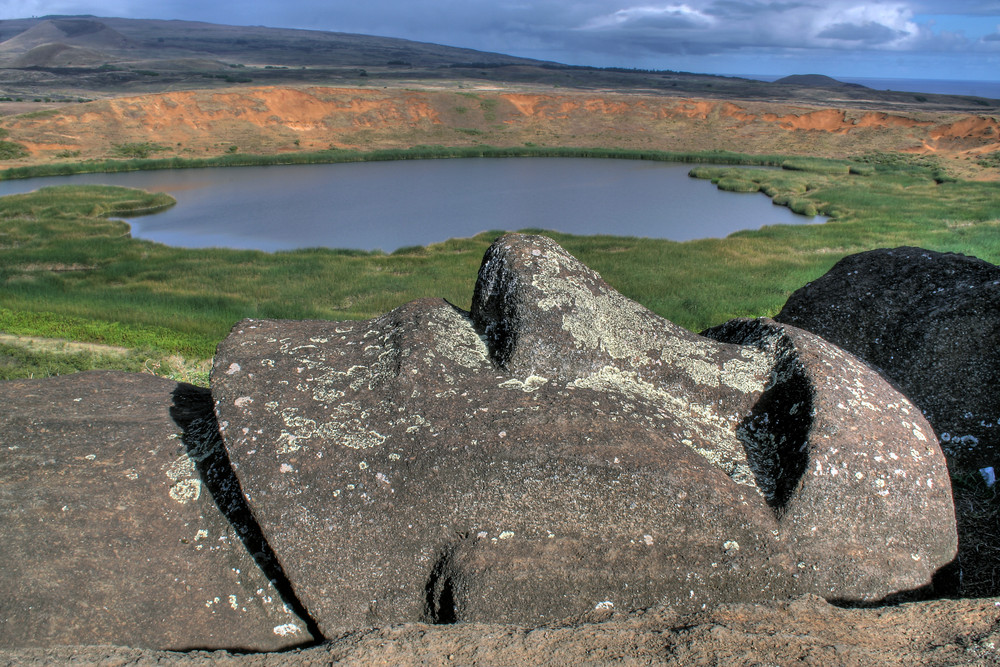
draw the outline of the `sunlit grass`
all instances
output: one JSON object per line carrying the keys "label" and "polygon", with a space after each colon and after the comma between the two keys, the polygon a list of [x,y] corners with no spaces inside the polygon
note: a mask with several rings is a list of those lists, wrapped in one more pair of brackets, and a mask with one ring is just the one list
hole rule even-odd
{"label": "sunlit grass", "polygon": [[[173,355],[206,360],[235,323],[244,317],[341,320],[371,318],[416,298],[441,297],[464,309],[469,307],[480,259],[499,231],[391,253],[314,249],[272,253],[221,249],[183,250],[129,237],[126,223],[110,219],[113,215],[171,205],[170,197],[102,186],[56,187],[0,199],[0,332],[102,343],[141,351],[154,364]],[[774,316],[792,291],[823,274],[843,255],[878,247],[911,245],[975,255],[992,262],[1000,262],[1000,188],[997,184],[940,180],[934,165],[861,165],[864,169],[814,160],[797,162],[794,170],[749,170],[721,167],[697,167],[693,173],[737,189],[760,190],[779,200],[833,217],[822,225],[775,226],[735,233],[727,238],[683,242],[603,236],[550,235],[620,291],[668,319],[697,332],[735,317]]]}

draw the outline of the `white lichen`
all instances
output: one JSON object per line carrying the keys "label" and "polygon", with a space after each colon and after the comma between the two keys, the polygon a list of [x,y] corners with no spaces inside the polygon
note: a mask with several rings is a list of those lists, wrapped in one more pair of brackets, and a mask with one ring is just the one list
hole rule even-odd
{"label": "white lichen", "polygon": [[201,480],[197,479],[187,479],[179,481],[170,487],[168,494],[171,499],[181,504],[186,504],[191,501],[196,500],[200,497],[202,484]]}
{"label": "white lichen", "polygon": [[530,375],[522,381],[514,378],[507,380],[499,385],[502,388],[511,388],[520,390],[526,393],[531,393],[536,391],[550,381],[544,377],[536,375]]}
{"label": "white lichen", "polygon": [[427,325],[434,336],[434,349],[439,355],[464,368],[476,371],[480,370],[484,371],[492,367],[486,342],[476,331],[470,319],[450,307],[442,306],[432,312]]}
{"label": "white lichen", "polygon": [[679,440],[729,476],[736,483],[758,489],[756,479],[749,465],[743,445],[736,436],[734,424],[728,415],[718,413],[712,405],[696,403],[686,396],[665,390],[643,379],[634,371],[625,371],[612,366],[605,366],[597,372],[569,383],[568,387],[584,388],[606,393],[611,392],[631,397],[653,408],[654,414],[666,422],[676,424],[681,430]]}

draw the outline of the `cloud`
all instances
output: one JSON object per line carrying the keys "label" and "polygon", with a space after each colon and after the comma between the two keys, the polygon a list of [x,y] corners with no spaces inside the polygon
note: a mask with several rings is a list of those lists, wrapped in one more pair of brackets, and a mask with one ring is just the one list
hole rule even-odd
{"label": "cloud", "polygon": [[909,4],[916,14],[924,14],[974,16],[996,16],[1000,10],[995,0],[949,0],[946,4],[938,0],[910,0]]}
{"label": "cloud", "polygon": [[713,18],[685,4],[675,5],[639,6],[620,9],[608,15],[594,17],[579,29],[584,30],[600,30],[612,28],[631,29],[648,29],[661,30],[694,28],[699,29],[711,27],[715,22]]}
{"label": "cloud", "polygon": [[862,24],[844,23],[834,24],[817,33],[817,37],[828,39],[855,42],[861,42],[867,45],[876,45],[889,43],[909,35],[909,33],[889,27],[873,21]]}
{"label": "cloud", "polygon": [[812,36],[818,40],[818,44],[835,48],[852,48],[862,45],[869,47],[905,48],[908,43],[929,35],[929,28],[923,29],[913,21],[913,10],[904,3],[848,4],[839,3],[816,15],[815,31]]}
{"label": "cloud", "polygon": [[473,48],[575,64],[629,66],[675,69],[697,67],[688,56],[747,61],[745,66],[727,71],[751,71],[759,62],[783,59],[794,69],[797,61],[825,59],[842,62],[849,58],[870,59],[888,56],[910,59],[927,58],[934,54],[995,53],[1000,45],[1000,30],[984,36],[985,26],[994,26],[1000,18],[997,0],[891,0],[581,0],[366,0],[361,3],[323,0],[285,0],[281,3],[228,0],[160,0],[154,4],[145,0],[0,0],[4,16],[13,17],[55,13],[177,19],[364,33]]}
{"label": "cloud", "polygon": [[[683,3],[630,5],[620,6],[612,0],[594,0],[584,4],[594,11],[571,35],[565,32],[553,35],[554,41],[585,49],[588,42],[594,50],[617,50],[617,44],[626,44],[635,51],[647,54],[700,53],[734,53],[765,49],[800,49],[808,51],[867,49],[905,50],[911,48],[951,50],[957,46],[955,35],[949,35],[950,46],[946,49],[928,26],[918,25],[911,7],[902,0],[886,3],[869,3],[862,0],[827,0],[822,4],[793,0],[770,2],[766,0],[689,0]],[[601,11],[602,7],[614,10]]]}

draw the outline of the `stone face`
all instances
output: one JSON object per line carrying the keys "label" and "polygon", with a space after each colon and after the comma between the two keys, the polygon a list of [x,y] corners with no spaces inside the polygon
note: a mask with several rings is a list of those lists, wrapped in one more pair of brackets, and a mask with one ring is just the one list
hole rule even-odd
{"label": "stone face", "polygon": [[509,234],[496,242],[484,260],[470,314],[439,300],[414,301],[370,322],[245,320],[218,348],[211,384],[220,428],[249,504],[302,602],[326,633],[344,628],[410,621],[545,622],[599,608],[639,608],[662,602],[691,610],[719,602],[781,598],[806,591],[832,599],[872,600],[922,585],[954,555],[955,537],[949,482],[937,443],[918,411],[859,360],[803,331],[769,322],[737,322],[703,337],[684,331],[623,297],[549,239]]}
{"label": "stone face", "polygon": [[992,389],[1000,384],[1000,367],[994,351],[1000,347],[1000,267],[973,257],[906,247],[861,253],[844,258],[825,275],[793,293],[776,319],[809,330],[853,353],[875,366],[921,409],[939,437],[943,449],[957,471],[969,472],[1000,463],[1000,393]]}
{"label": "stone face", "polygon": [[241,527],[231,525],[212,499],[239,504],[239,488],[221,488],[234,482],[219,440],[207,391],[147,375],[106,372],[87,372],[59,378],[0,382],[0,575],[0,645],[6,648],[74,644],[108,644],[165,649],[216,648],[275,650],[310,641],[306,623],[286,609],[281,597],[241,541]]}

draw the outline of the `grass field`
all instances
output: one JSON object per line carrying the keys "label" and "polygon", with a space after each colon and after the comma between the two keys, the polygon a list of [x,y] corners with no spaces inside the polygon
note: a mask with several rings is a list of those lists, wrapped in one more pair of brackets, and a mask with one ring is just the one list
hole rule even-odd
{"label": "grass field", "polygon": [[[347,163],[352,162],[491,157],[556,157],[633,159],[678,162],[769,166],[794,165],[802,162],[802,158],[790,158],[779,155],[750,155],[726,151],[680,152],[644,151],[625,149],[536,146],[500,147],[483,145],[471,146],[428,146],[418,145],[407,148],[361,151],[342,149],[330,149],[321,151],[274,154],[260,153],[232,153],[208,158],[162,158],[148,157],[156,150],[148,150],[145,157],[129,157],[119,159],[71,161],[9,168],[0,172],[0,180],[8,180],[90,173],[112,173],[148,170],[224,167]],[[125,154],[141,152],[136,149]]]}
{"label": "grass field", "polygon": [[[130,238],[127,225],[113,217],[172,205],[169,196],[103,186],[71,186],[0,198],[0,331],[9,334],[89,342],[128,348],[129,354],[72,351],[73,363],[65,365],[70,353],[51,350],[18,356],[9,348],[0,349],[0,378],[37,376],[93,367],[145,370],[200,383],[206,382],[206,361],[232,326],[242,318],[368,319],[418,297],[441,297],[468,309],[481,256],[500,231],[387,254],[317,249],[272,253],[220,249],[198,250],[179,249]],[[695,166],[692,173],[733,191],[762,192],[800,212],[828,214],[832,220],[822,225],[780,226],[736,233],[724,239],[677,242],[619,237],[549,234],[621,292],[676,323],[696,331],[734,317],[775,315],[791,292],[825,272],[843,255],[878,247],[911,245],[975,255],[992,262],[1000,262],[1000,185],[947,179],[932,161],[874,154],[859,162],[795,159],[779,170],[747,170],[730,167]],[[608,156],[701,161],[706,157],[616,152]],[[727,154],[731,163],[782,163],[780,156],[753,157]],[[420,149],[424,157],[445,157],[430,149]],[[604,154],[578,150],[572,154]]]}

